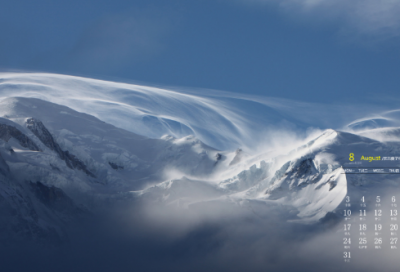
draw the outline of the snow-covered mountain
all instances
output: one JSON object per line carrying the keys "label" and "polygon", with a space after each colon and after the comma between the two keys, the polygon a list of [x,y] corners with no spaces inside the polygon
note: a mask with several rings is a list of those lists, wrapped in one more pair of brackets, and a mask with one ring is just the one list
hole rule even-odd
{"label": "snow-covered mountain", "polygon": [[[235,153],[220,152],[204,144],[193,136],[189,136],[178,139],[171,136],[166,136],[160,139],[153,139],[135,134],[106,123],[86,114],[77,112],[64,106],[33,98],[8,98],[1,101],[0,137],[1,147],[0,153],[1,197],[4,208],[16,218],[6,223],[19,232],[26,232],[34,227],[44,232],[49,229],[56,230],[61,224],[55,224],[58,219],[63,220],[76,215],[73,211],[92,212],[100,208],[92,203],[101,198],[108,198],[115,194],[142,188],[151,184],[159,183],[171,176],[192,176],[208,178],[214,175],[216,171],[227,168],[235,157]],[[63,212],[73,213],[67,216]]]}
{"label": "snow-covered mountain", "polygon": [[[0,104],[0,171],[1,241],[19,240],[52,241],[68,240],[69,226],[78,224],[88,218],[137,205],[141,207],[162,207],[158,213],[177,214],[201,210],[223,216],[226,207],[248,217],[264,218],[270,216],[272,210],[287,222],[318,224],[329,218],[340,221],[345,197],[373,194],[379,189],[398,186],[398,175],[382,175],[378,182],[374,175],[346,175],[343,168],[355,166],[380,166],[377,162],[358,164],[349,160],[349,153],[368,156],[400,156],[399,127],[396,127],[396,111],[383,114],[391,122],[385,127],[370,127],[371,120],[358,121],[347,127],[347,132],[332,129],[311,133],[308,137],[292,139],[281,132],[277,135],[286,145],[269,145],[267,150],[260,149],[252,153],[238,145],[236,149],[218,150],[202,142],[207,134],[222,141],[227,140],[229,146],[240,143],[239,137],[246,139],[246,118],[235,115],[228,109],[217,110],[212,100],[199,100],[195,96],[173,93],[167,95],[159,90],[153,94],[151,89],[125,87],[115,91],[115,84],[77,79],[77,90],[82,91],[86,82],[89,93],[69,97],[61,92],[73,89],[71,78],[66,81],[56,76],[46,76],[47,85],[42,84],[43,77],[15,75],[4,78],[0,85],[2,97]],[[154,135],[148,132],[161,128],[144,120],[169,102],[171,108],[169,117],[182,115],[178,128],[185,124],[189,129],[179,137],[176,129],[162,129]],[[130,103],[114,102],[117,106],[100,107],[100,103],[110,103],[113,94],[121,100],[127,98]],[[397,159],[386,164],[391,167],[400,167]],[[93,98],[93,90],[98,90],[99,97]],[[161,132],[172,132],[175,136],[167,134],[160,136]],[[134,121],[137,116],[142,116],[141,122]],[[164,207],[172,208],[167,212],[161,212]],[[11,96],[13,88],[18,96]],[[139,108],[141,113],[131,115]]]}
{"label": "snow-covered mountain", "polygon": [[250,210],[261,216],[268,211],[270,206],[281,206],[289,221],[314,223],[323,219],[328,213],[336,214],[345,197],[361,185],[375,184],[371,179],[349,181],[342,169],[348,164],[348,151],[358,154],[369,153],[399,154],[400,144],[383,142],[350,133],[328,130],[297,148],[286,151],[273,151],[253,156],[239,149],[233,152],[220,151],[208,146],[193,136],[178,138],[167,136],[157,139],[148,138],[114,126],[85,113],[81,113],[65,106],[34,98],[12,97],[0,101],[1,116],[0,123],[0,199],[3,212],[3,234],[13,233],[18,237],[28,237],[32,239],[50,238],[55,241],[67,237],[66,226],[83,217],[101,212],[105,207],[121,201],[127,205],[138,200],[186,209],[207,205],[233,205],[242,210]]}
{"label": "snow-covered mountain", "polygon": [[[166,203],[179,203],[179,205],[185,206],[213,201],[223,202],[228,200],[240,206],[244,206],[254,210],[254,204],[259,213],[267,212],[269,205],[283,205],[292,210],[294,216],[290,220],[298,222],[315,223],[322,219],[329,213],[335,214],[342,209],[341,205],[346,195],[359,195],[361,185],[364,193],[369,186],[373,188],[377,178],[373,176],[355,177],[346,175],[343,168],[354,166],[349,160],[349,153],[362,154],[385,154],[390,157],[400,154],[400,144],[392,142],[388,144],[353,134],[331,130],[327,130],[318,137],[299,147],[285,154],[266,156],[252,164],[248,164],[243,171],[227,179],[200,182],[199,180],[192,180],[188,178],[169,180],[141,191],[133,193],[153,200],[158,198]],[[385,175],[386,180],[398,180],[396,176]],[[399,163],[393,162],[386,165],[390,167],[399,167]],[[367,166],[377,166],[373,162]],[[389,185],[390,182],[381,186]]]}

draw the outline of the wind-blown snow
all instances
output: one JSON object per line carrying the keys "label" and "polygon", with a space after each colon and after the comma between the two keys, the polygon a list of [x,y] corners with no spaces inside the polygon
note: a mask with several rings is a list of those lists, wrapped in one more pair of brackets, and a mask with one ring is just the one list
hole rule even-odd
{"label": "wind-blown snow", "polygon": [[[106,122],[147,137],[159,138],[165,134],[171,135],[178,138],[192,134],[206,143],[218,148],[224,149],[228,148],[235,149],[241,146],[247,146],[255,142],[247,140],[256,137],[256,131],[261,132],[267,124],[259,123],[250,119],[243,117],[244,113],[242,109],[234,108],[226,103],[214,99],[192,94],[187,94],[155,87],[105,81],[69,76],[49,74],[3,73],[0,77],[0,97],[33,97],[64,105],[81,112],[87,113],[95,116]],[[284,119],[278,112],[271,110],[268,119],[279,120]]]}
{"label": "wind-blown snow", "polygon": [[[263,145],[282,144],[277,142],[282,136],[296,138],[299,133],[304,136],[307,129],[311,127],[327,128],[331,127],[336,128],[355,119],[363,117],[363,109],[354,110],[354,105],[346,107],[345,105],[326,105],[266,97],[260,97],[210,90],[200,90],[154,87],[134,84],[122,83],[56,74],[34,73],[0,73],[0,98],[15,97],[32,97],[67,106],[75,110],[95,116],[104,121],[137,134],[153,138],[159,138],[166,134],[179,138],[190,135],[194,135],[206,144],[222,150],[242,148],[256,149]],[[286,133],[279,134],[280,130]],[[288,142],[285,138],[282,142]]]}

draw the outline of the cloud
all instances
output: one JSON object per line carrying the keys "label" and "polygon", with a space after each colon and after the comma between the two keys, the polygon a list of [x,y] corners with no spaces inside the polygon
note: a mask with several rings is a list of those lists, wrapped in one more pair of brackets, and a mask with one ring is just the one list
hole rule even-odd
{"label": "cloud", "polygon": [[334,21],[344,25],[339,29],[341,33],[347,35],[355,35],[358,37],[367,37],[381,40],[400,36],[400,16],[397,15],[400,13],[400,1],[396,0],[383,0],[379,1],[373,0],[256,0],[251,3],[266,4],[273,4],[277,5],[284,10],[301,16],[310,17],[319,21]]}
{"label": "cloud", "polygon": [[[385,246],[380,250],[375,250],[372,246],[372,238],[369,243],[369,250],[358,250],[358,232],[352,232],[351,263],[343,263],[343,220],[338,224],[299,225],[286,222],[282,211],[265,206],[261,207],[265,216],[259,216],[254,211],[244,209],[235,205],[225,205],[214,203],[212,205],[185,210],[176,210],[171,207],[161,206],[143,207],[142,204],[128,208],[119,206],[118,212],[86,223],[83,227],[75,229],[68,244],[49,248],[22,243],[9,245],[1,244],[0,251],[3,260],[2,267],[7,271],[128,271],[136,270],[141,271],[249,271],[253,272],[276,271],[305,271],[309,272],[324,271],[330,272],[343,271],[369,272],[376,271],[398,271],[399,262],[398,251],[388,248],[388,237],[383,235]],[[386,188],[388,196],[399,192]],[[372,227],[367,234],[371,239],[374,234]],[[388,226],[390,222],[385,219],[381,225]],[[374,225],[372,216],[368,222],[369,226]],[[379,190],[380,195],[384,198],[383,190]],[[354,229],[359,226],[354,222]]]}

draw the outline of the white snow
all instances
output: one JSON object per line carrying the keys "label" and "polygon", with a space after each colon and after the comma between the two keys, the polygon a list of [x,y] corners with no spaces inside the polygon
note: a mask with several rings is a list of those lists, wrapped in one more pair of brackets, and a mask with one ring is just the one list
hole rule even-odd
{"label": "white snow", "polygon": [[[266,105],[261,107],[270,111],[267,120],[276,120],[264,124],[250,118],[244,118],[245,113],[234,105],[230,105],[225,99],[208,98],[192,94],[187,94],[162,88],[131,84],[114,82],[78,77],[54,74],[34,73],[0,73],[0,98],[19,97],[30,97],[44,100],[67,106],[72,109],[92,115],[108,123],[146,137],[159,138],[166,134],[179,138],[190,135],[194,135],[203,142],[215,147],[225,149],[235,149],[239,147],[252,146],[259,133],[269,125],[279,123],[283,118],[279,112]],[[66,108],[61,108],[55,113],[57,116],[74,114]],[[4,111],[0,110],[0,116],[13,111],[12,105],[4,105]]]}
{"label": "white snow", "polygon": [[[326,214],[336,211],[350,189],[354,190],[360,184],[367,187],[373,182],[367,178],[350,184],[342,168],[349,165],[349,152],[357,156],[400,153],[400,144],[387,141],[399,141],[399,127],[369,129],[368,125],[378,119],[365,118],[350,124],[348,132],[329,129],[305,139],[278,134],[283,143],[272,150],[250,153],[246,150],[231,151],[250,139],[260,127],[223,103],[218,103],[212,99],[158,88],[49,74],[1,74],[0,93],[0,123],[14,126],[36,143],[43,152],[34,152],[21,146],[17,139],[1,140],[0,152],[9,166],[14,179],[22,183],[40,180],[43,184],[55,186],[74,196],[74,201],[90,206],[94,199],[121,200],[125,197],[145,199],[168,205],[176,205],[188,208],[193,204],[231,202],[252,210],[273,204],[278,204],[296,210],[293,222],[312,223],[324,218]],[[81,161],[96,178],[90,177],[80,169],[72,169],[26,127],[26,120],[31,117],[41,120],[62,150],[67,151]],[[397,111],[383,113],[381,120],[388,120],[395,124]],[[228,151],[216,149],[208,145],[208,141],[217,145],[228,147]],[[278,113],[272,118],[281,118]]]}

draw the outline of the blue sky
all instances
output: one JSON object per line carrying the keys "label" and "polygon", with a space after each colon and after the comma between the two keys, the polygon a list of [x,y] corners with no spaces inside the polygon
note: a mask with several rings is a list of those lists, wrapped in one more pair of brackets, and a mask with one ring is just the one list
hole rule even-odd
{"label": "blue sky", "polygon": [[140,82],[165,86],[183,86],[223,90],[245,94],[279,97],[311,102],[334,103],[352,103],[371,102],[392,103],[399,99],[400,71],[399,29],[400,21],[396,15],[400,10],[400,4],[396,1],[351,0],[347,1],[311,0],[251,0],[220,0],[186,1],[182,0],[112,1],[73,0],[69,1],[15,1],[3,0],[0,5],[0,67],[2,71],[15,70],[51,72],[131,82]]}

